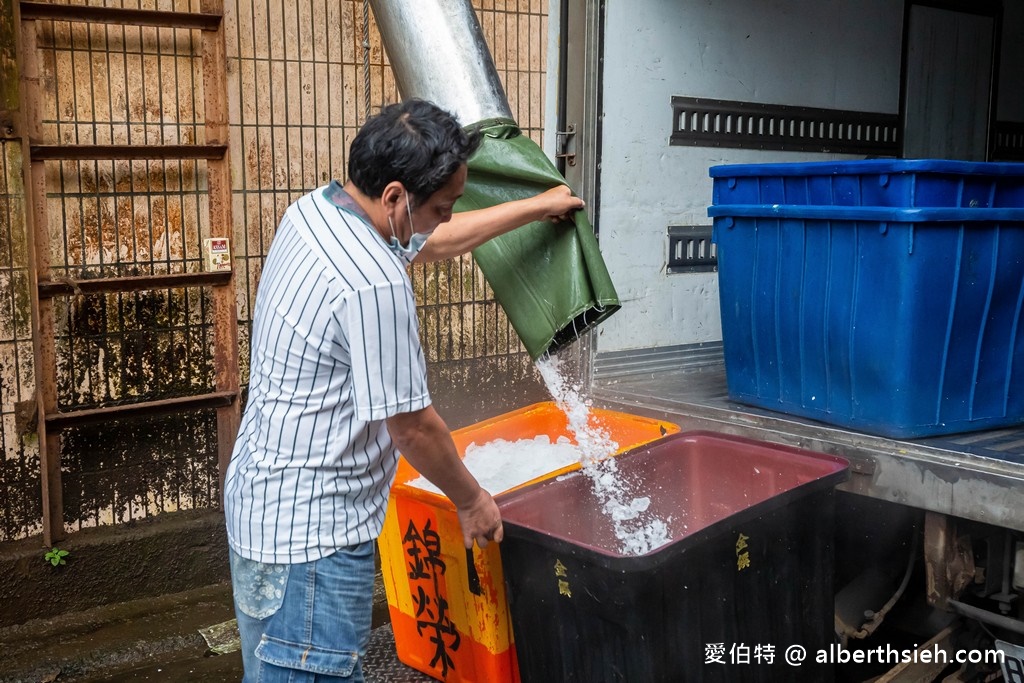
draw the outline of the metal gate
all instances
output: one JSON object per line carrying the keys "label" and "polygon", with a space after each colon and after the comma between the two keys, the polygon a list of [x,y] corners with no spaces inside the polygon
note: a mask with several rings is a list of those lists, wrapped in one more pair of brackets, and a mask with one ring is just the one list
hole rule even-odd
{"label": "metal gate", "polygon": [[[230,184],[222,8],[213,0],[204,0],[198,11],[163,11],[21,2],[13,10],[20,23],[20,119],[29,281],[36,387],[34,422],[40,463],[44,543],[49,544],[65,534],[63,472],[80,477],[110,456],[111,439],[141,437],[141,425],[153,428],[151,416],[216,409],[212,460],[225,466],[238,425],[237,335],[233,271],[202,268],[201,245],[230,238]],[[118,506],[119,487],[112,487],[111,520],[124,506],[130,519],[136,495]],[[75,489],[90,494],[102,485],[87,478]],[[81,459],[62,458],[63,446]],[[97,58],[97,42],[106,48]],[[183,491],[174,491],[179,506]]]}
{"label": "metal gate", "polygon": [[[290,201],[332,178],[344,179],[347,145],[369,112],[399,98],[387,60],[364,0],[225,0],[222,21],[215,6],[195,0],[126,0],[114,10],[92,5],[5,4],[0,21],[0,68],[5,76],[23,74],[27,102],[5,88],[0,108],[0,430],[5,456],[0,463],[0,542],[43,533],[45,543],[83,527],[115,524],[177,510],[219,508],[218,469],[230,448],[248,368],[251,310],[262,264],[281,213]],[[454,427],[539,397],[542,392],[531,362],[469,256],[452,262],[415,267],[412,272],[434,401]],[[539,143],[543,125],[548,4],[539,0],[480,0],[475,6],[519,123]],[[204,265],[203,240],[229,236],[234,270],[214,272]]]}

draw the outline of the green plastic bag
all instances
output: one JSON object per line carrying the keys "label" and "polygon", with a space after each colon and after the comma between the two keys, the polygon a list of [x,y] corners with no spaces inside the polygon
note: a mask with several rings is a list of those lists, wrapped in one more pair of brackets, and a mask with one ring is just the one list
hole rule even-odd
{"label": "green plastic bag", "polygon": [[[577,211],[572,223],[534,222],[491,240],[473,251],[473,255],[513,327],[533,360],[571,342],[619,309],[620,304],[585,211]],[[464,193],[455,207],[456,211],[474,210],[532,196],[566,182],[541,148],[521,132],[514,120],[500,119],[477,124],[484,134],[482,145],[468,162],[469,176]]]}

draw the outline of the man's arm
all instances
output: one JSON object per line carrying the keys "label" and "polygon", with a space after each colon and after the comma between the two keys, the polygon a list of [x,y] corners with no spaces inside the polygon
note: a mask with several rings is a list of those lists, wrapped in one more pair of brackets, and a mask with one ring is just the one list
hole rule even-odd
{"label": "man's arm", "polygon": [[482,488],[460,459],[447,425],[431,405],[421,410],[399,414],[386,420],[387,428],[398,450],[418,472],[440,488],[456,507],[466,547],[471,549],[474,539],[482,549],[491,541],[500,542],[503,535],[499,510],[491,495]]}
{"label": "man's arm", "polygon": [[449,222],[440,224],[427,241],[416,259],[419,264],[451,258],[467,253],[489,240],[533,221],[544,220],[558,221],[570,217],[573,212],[582,208],[584,204],[582,200],[572,195],[570,189],[563,185],[551,189],[534,197],[506,202],[492,207],[454,214]]}

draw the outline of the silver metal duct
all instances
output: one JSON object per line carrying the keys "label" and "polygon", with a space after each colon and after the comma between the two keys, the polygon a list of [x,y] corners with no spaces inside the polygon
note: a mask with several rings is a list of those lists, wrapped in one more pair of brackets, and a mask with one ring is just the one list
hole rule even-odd
{"label": "silver metal duct", "polygon": [[431,101],[454,114],[463,126],[493,118],[513,118],[505,93],[470,0],[369,0],[371,5],[396,77],[398,88],[403,98],[416,97]]}

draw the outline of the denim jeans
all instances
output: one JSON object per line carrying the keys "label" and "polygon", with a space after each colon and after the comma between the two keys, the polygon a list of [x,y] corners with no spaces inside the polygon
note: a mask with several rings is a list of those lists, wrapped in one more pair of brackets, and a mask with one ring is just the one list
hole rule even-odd
{"label": "denim jeans", "polygon": [[338,681],[363,683],[361,664],[370,635],[374,576],[374,548],[373,541],[341,549],[328,556],[312,562],[288,565],[270,565],[246,560],[231,551],[231,566],[235,608],[241,639],[245,683],[324,683]]}

